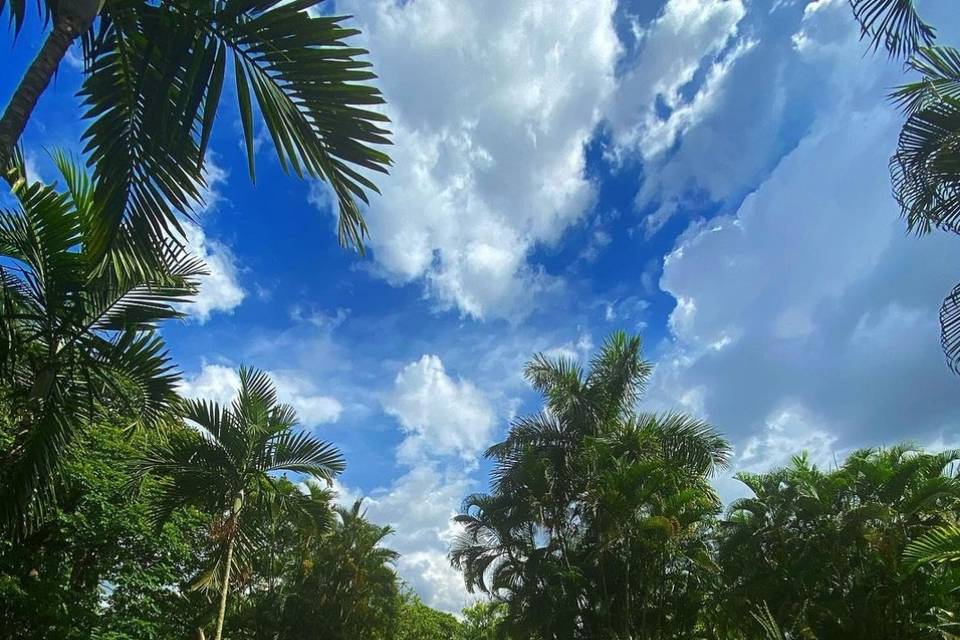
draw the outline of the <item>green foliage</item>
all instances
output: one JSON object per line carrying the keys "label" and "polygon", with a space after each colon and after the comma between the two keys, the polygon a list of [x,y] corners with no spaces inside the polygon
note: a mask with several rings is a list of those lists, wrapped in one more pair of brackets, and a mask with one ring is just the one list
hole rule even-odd
{"label": "green foliage", "polygon": [[455,640],[460,637],[460,623],[453,615],[433,609],[426,605],[415,595],[405,591],[400,597],[400,610],[396,622],[395,640]]}
{"label": "green foliage", "polygon": [[708,478],[727,463],[729,445],[706,424],[679,414],[637,414],[634,406],[651,368],[640,356],[640,339],[620,333],[610,338],[593,360],[588,374],[570,361],[536,356],[526,368],[527,379],[546,398],[543,412],[514,421],[506,440],[491,447],[486,455],[493,460],[492,493],[469,496],[456,520],[464,529],[451,548],[451,562],[463,571],[468,588],[487,592],[506,603],[501,629],[511,638],[684,637],[697,627],[698,600],[714,569],[709,557],[707,529],[721,506]]}
{"label": "green foliage", "polygon": [[[228,75],[233,75],[251,176],[254,172],[256,125],[261,121],[285,170],[327,181],[340,205],[340,242],[361,248],[367,230],[356,200],[367,202],[367,192],[377,188],[363,172],[385,172],[391,160],[376,147],[388,144],[387,117],[377,109],[384,101],[378,89],[368,83],[375,78],[363,49],[349,46],[347,41],[360,32],[344,26],[345,17],[325,15],[318,8],[322,0],[281,1],[225,0],[180,0],[158,3],[129,0],[105,0],[90,28],[82,34],[85,79],[80,92],[85,112],[84,151],[97,179],[97,198],[102,204],[91,245],[96,255],[103,255],[123,228],[135,238],[168,238],[182,233],[179,216],[190,216],[201,201],[204,188],[204,159]],[[0,11],[7,8],[17,31],[27,12],[24,0],[2,1]],[[68,18],[65,11],[53,11],[53,1],[42,3],[55,25]],[[12,149],[0,149],[0,165],[4,165]],[[22,86],[35,81],[28,72]]]}
{"label": "green foliage", "polygon": [[159,533],[150,525],[146,501],[155,489],[146,484],[141,497],[131,496],[125,462],[134,455],[140,439],[129,440],[122,428],[104,421],[83,433],[65,462],[57,487],[58,505],[48,511],[43,524],[20,542],[0,541],[0,630],[6,639],[162,639],[188,636],[193,625],[194,606],[179,589],[184,577],[198,571],[206,546],[203,540],[207,519],[197,512],[179,512]]}
{"label": "green foliage", "polygon": [[791,466],[759,475],[745,474],[738,476],[754,494],[732,504],[727,520],[721,523],[717,559],[722,571],[719,625],[729,631],[749,632],[750,612],[763,601],[778,624],[786,628],[808,629],[817,640],[872,638],[933,638],[925,627],[933,608],[948,606],[954,597],[950,592],[960,582],[960,572],[946,567],[928,567],[912,572],[903,555],[910,544],[956,513],[960,503],[960,482],[951,467],[960,451],[928,454],[906,447],[854,452],[841,467],[828,473],[812,466],[804,456],[797,456]]}
{"label": "green foliage", "polygon": [[275,632],[278,636],[291,640],[362,638],[372,640],[386,640],[394,638],[401,605],[398,580],[392,565],[398,557],[397,553],[382,545],[393,529],[369,523],[361,509],[361,501],[357,501],[350,509],[336,508],[337,517],[330,531],[294,552],[295,567],[279,587],[279,593],[262,593],[261,603],[270,603],[282,613],[277,620]]}
{"label": "green foliage", "polygon": [[506,613],[506,607],[501,603],[490,601],[480,601],[462,610],[463,618],[461,624],[459,640],[497,640],[502,637],[501,629]]}
{"label": "green foliage", "polygon": [[0,212],[0,369],[5,383],[3,393],[13,412],[13,441],[1,460],[0,519],[3,530],[24,536],[51,500],[51,482],[78,432],[92,423],[107,404],[126,406],[131,426],[158,428],[167,422],[175,410],[177,374],[155,329],[161,321],[182,316],[179,307],[195,293],[203,265],[169,241],[156,244],[147,252],[141,244],[136,250],[124,235],[104,261],[94,256],[90,249],[100,204],[96,196],[97,185],[68,156],[55,154],[66,190],[26,180],[21,170],[14,188],[18,208]]}

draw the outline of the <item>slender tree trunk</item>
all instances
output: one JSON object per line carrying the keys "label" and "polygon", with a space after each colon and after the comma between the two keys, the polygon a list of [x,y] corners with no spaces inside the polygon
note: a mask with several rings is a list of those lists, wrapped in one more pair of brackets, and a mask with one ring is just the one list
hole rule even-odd
{"label": "slender tree trunk", "polygon": [[[215,635],[215,640],[221,640],[225,616],[226,607],[232,564],[232,559],[234,548],[235,536],[231,533],[227,548],[226,563],[221,591]],[[231,527],[235,523],[235,519],[232,517]]]}
{"label": "slender tree trunk", "polygon": [[0,169],[6,178],[7,165],[33,111],[41,94],[45,91],[72,43],[90,26],[99,9],[99,2],[95,0],[61,0],[53,27],[43,44],[39,52],[27,70],[0,119]]}
{"label": "slender tree trunk", "polygon": [[226,558],[226,564],[220,598],[216,628],[214,640],[222,640],[222,632],[224,623],[227,599],[229,589],[233,555],[239,515],[243,504],[243,492],[235,498],[230,516],[229,527],[229,539]]}
{"label": "slender tree trunk", "polygon": [[[230,590],[230,570],[233,564],[233,543],[236,538],[231,532],[230,540],[227,544],[227,565],[223,572],[223,585],[220,590],[220,608],[217,614],[217,630],[213,637],[216,640],[221,640],[223,637],[223,620],[227,614],[227,594]],[[236,523],[235,514],[231,519],[231,527]]]}

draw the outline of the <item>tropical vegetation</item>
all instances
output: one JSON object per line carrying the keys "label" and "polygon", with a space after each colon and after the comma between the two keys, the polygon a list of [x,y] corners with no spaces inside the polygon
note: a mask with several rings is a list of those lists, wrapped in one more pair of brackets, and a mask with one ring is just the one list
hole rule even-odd
{"label": "tropical vegetation", "polygon": [[741,473],[736,477],[751,493],[724,508],[710,481],[728,462],[731,447],[711,426],[686,415],[638,413],[634,405],[651,369],[641,356],[639,336],[612,335],[585,372],[572,360],[537,356],[526,366],[527,381],[545,397],[542,411],[515,420],[506,439],[486,451],[493,464],[490,493],[468,496],[456,520],[464,530],[451,546],[450,561],[463,572],[468,588],[487,594],[505,613],[493,626],[508,637],[553,640],[587,638],[838,638],[951,638],[960,582],[955,539],[960,508],[960,450],[927,453],[907,445],[854,452],[836,469],[823,470],[799,453],[787,467],[757,474]]}
{"label": "tropical vegetation", "polygon": [[[332,485],[347,464],[337,447],[304,429],[265,371],[241,366],[236,397],[228,404],[183,395],[182,380],[160,333],[163,322],[184,317],[206,268],[184,248],[183,226],[203,200],[207,151],[227,77],[233,80],[251,179],[258,125],[267,131],[283,169],[328,182],[338,200],[341,242],[362,249],[366,229],[359,206],[376,187],[368,172],[386,171],[387,122],[364,50],[349,45],[348,19],[318,11],[319,0],[174,0],[158,3],[123,0],[45,0],[37,6],[50,31],[0,119],[0,169],[10,188],[0,225],[0,635],[8,639],[205,639],[517,640],[642,639],[783,640],[787,638],[924,640],[960,638],[960,450],[928,451],[906,444],[859,450],[825,466],[799,451],[785,467],[735,475],[745,495],[725,506],[714,483],[727,469],[734,451],[717,427],[687,413],[640,410],[651,369],[639,336],[614,332],[588,363],[538,353],[525,368],[525,379],[543,400],[540,411],[514,418],[504,438],[486,450],[490,488],[464,498],[448,555],[476,600],[456,614],[430,607],[399,578],[392,526],[368,519],[363,499],[342,505]],[[940,45],[911,0],[850,0],[869,46],[904,60],[921,77],[892,94],[907,116],[891,166],[895,196],[911,231],[960,233],[960,52]],[[47,184],[27,174],[18,143],[38,101],[75,42],[82,52],[83,155],[52,151],[59,181]],[[960,371],[960,284],[941,309],[942,341],[950,366]],[[0,0],[17,34],[32,10],[25,0]]]}
{"label": "tropical vegetation", "polygon": [[[0,170],[6,168],[35,106],[75,41],[80,41],[85,80],[80,91],[86,127],[82,137],[87,165],[92,168],[101,212],[93,221],[92,250],[100,257],[112,246],[122,226],[132,228],[134,238],[183,238],[182,218],[191,216],[203,199],[206,155],[229,68],[232,73],[251,179],[255,171],[255,125],[263,125],[285,170],[327,181],[334,191],[340,210],[340,242],[361,248],[366,228],[358,206],[376,186],[362,171],[385,172],[391,160],[376,147],[389,144],[386,116],[373,108],[384,102],[378,89],[367,83],[374,78],[364,51],[345,42],[359,32],[344,25],[345,17],[324,15],[316,7],[324,0],[176,0],[160,3],[125,0],[46,0],[35,4],[51,30],[0,118]],[[0,11],[7,11],[18,34],[32,6],[25,0],[0,0]]]}

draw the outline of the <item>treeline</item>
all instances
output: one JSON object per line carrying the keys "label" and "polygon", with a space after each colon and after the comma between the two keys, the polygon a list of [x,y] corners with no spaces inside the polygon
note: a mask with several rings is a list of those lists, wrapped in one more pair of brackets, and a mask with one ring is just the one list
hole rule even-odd
{"label": "treeline", "polygon": [[[152,513],[165,489],[159,481],[138,482],[129,465],[151,447],[147,438],[127,432],[128,419],[116,414],[88,429],[71,450],[55,489],[56,503],[29,535],[15,542],[5,538],[0,544],[0,636],[14,640],[86,639],[109,640],[204,638],[216,624],[218,590],[199,588],[224,547],[224,516],[191,506],[175,509],[159,528]],[[368,521],[360,501],[350,507],[335,506],[330,493],[318,484],[300,485],[278,476],[272,480],[278,495],[243,524],[250,543],[233,579],[225,618],[224,637],[240,639],[312,639],[431,640],[435,639],[486,640],[499,615],[495,605],[479,604],[464,611],[463,620],[428,607],[399,579],[392,565],[398,554],[388,548],[391,529]],[[9,420],[0,428],[0,451],[8,452],[13,435]],[[303,501],[301,510],[283,507],[285,497]]]}
{"label": "treeline", "polygon": [[586,372],[574,361],[537,356],[526,366],[526,378],[546,399],[542,412],[515,420],[506,439],[487,451],[493,466],[490,493],[468,496],[457,520],[463,528],[449,555],[471,589],[488,593],[506,609],[497,631],[507,638],[541,639],[622,638],[749,640],[804,638],[851,640],[956,638],[960,627],[960,449],[929,454],[909,446],[860,450],[831,470],[819,469],[802,453],[786,467],[759,474],[737,474],[752,494],[724,508],[710,480],[726,468],[732,450],[710,425],[685,415],[637,413],[636,404],[652,367],[640,355],[640,338],[617,333],[603,346]]}

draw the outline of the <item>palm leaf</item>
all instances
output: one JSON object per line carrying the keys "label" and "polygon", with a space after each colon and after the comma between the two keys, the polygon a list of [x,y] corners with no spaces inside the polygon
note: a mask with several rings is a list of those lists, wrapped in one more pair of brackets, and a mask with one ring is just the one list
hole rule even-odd
{"label": "palm leaf", "polygon": [[936,227],[960,234],[960,100],[946,98],[910,115],[901,132],[897,151],[890,163],[894,193],[910,230],[923,235]]}
{"label": "palm leaf", "polygon": [[923,76],[921,80],[898,87],[891,95],[894,102],[900,106],[909,114],[922,110],[945,98],[955,100],[960,99],[960,50],[951,47],[936,46],[921,48],[909,62],[909,67]]}
{"label": "palm leaf", "polygon": [[261,470],[266,473],[274,473],[283,471],[306,474],[318,480],[330,481],[345,469],[345,463],[341,453],[331,444],[317,439],[305,432],[295,433],[289,430],[285,430],[272,439],[261,462]]}
{"label": "palm leaf", "polygon": [[932,44],[935,36],[935,29],[922,20],[916,9],[914,0],[850,0],[854,15],[861,28],[861,38],[869,38],[871,47],[876,51],[882,44],[892,57],[910,57],[919,47]]}
{"label": "palm leaf", "polygon": [[943,302],[939,314],[941,330],[941,345],[950,369],[956,373],[960,374],[960,284],[957,284]]}
{"label": "palm leaf", "polygon": [[361,248],[367,230],[355,199],[367,202],[366,192],[377,188],[362,171],[385,172],[390,158],[373,147],[390,143],[382,124],[389,120],[373,109],[384,102],[377,89],[365,83],[373,79],[363,50],[348,47],[344,41],[358,32],[341,26],[344,18],[312,15],[308,10],[318,2],[186,0],[160,5],[117,0],[101,18],[96,30],[83,40],[88,71],[81,93],[90,125],[84,135],[90,165],[94,167],[104,211],[93,248],[103,255],[123,222],[136,231],[135,238],[182,236],[180,216],[190,217],[202,199],[204,156],[216,118],[230,55],[250,169],[254,176],[254,101],[284,170],[327,180],[337,195],[340,212],[340,241]]}
{"label": "palm leaf", "polygon": [[914,566],[931,563],[936,564],[960,562],[960,525],[945,525],[931,530],[908,544],[904,552],[904,558]]}

